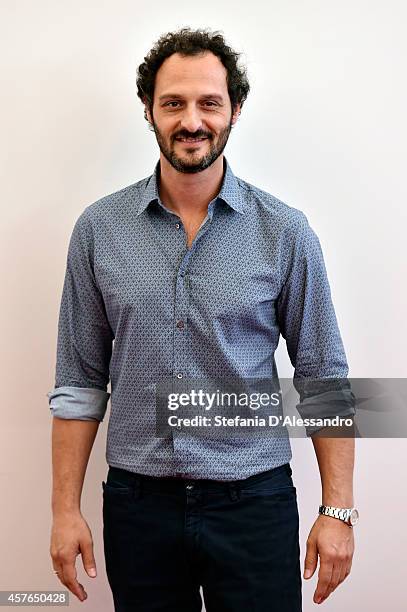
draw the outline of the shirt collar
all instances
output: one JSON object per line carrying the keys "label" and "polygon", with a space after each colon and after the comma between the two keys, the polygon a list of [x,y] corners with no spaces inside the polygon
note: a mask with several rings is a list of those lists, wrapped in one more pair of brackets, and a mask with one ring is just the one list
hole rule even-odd
{"label": "shirt collar", "polygon": [[[225,156],[223,157],[224,173],[221,188],[215,200],[218,198],[221,199],[232,208],[238,212],[244,214],[245,212],[245,203],[242,197],[241,188],[238,181],[231,168]],[[163,206],[159,196],[158,184],[158,180],[160,169],[160,160],[156,164],[153,174],[148,179],[137,210],[137,215],[142,213],[152,201],[157,201]]]}

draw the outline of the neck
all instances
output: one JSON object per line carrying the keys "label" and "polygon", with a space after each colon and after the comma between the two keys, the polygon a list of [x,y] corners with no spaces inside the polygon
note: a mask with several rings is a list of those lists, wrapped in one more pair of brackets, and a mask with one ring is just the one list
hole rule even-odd
{"label": "neck", "polygon": [[209,203],[216,196],[220,189],[223,178],[223,155],[220,155],[211,166],[201,172],[189,174],[180,172],[174,169],[165,157],[160,153],[160,170],[159,191],[162,202],[170,209],[177,213],[185,213],[202,212],[206,211]]}

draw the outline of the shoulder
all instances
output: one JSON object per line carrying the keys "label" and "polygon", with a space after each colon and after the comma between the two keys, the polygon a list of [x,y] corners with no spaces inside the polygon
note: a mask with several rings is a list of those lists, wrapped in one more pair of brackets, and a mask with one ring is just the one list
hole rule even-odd
{"label": "shoulder", "polygon": [[282,231],[296,234],[304,232],[308,228],[310,228],[307,215],[302,210],[266,191],[238,177],[236,177],[243,199],[245,203],[245,207],[249,215],[260,216],[263,220],[267,220]]}
{"label": "shoulder", "polygon": [[88,242],[99,235],[101,236],[122,222],[128,224],[130,220],[134,219],[144,192],[151,177],[146,177],[136,182],[126,186],[116,191],[101,197],[86,206],[76,219],[73,230],[73,235],[78,234],[86,238]]}
{"label": "shoulder", "polygon": [[72,252],[78,251],[83,252],[87,251],[92,252],[96,243],[104,240],[106,236],[110,236],[112,231],[117,225],[118,220],[122,220],[123,223],[128,224],[139,204],[141,196],[150,177],[147,177],[109,194],[105,195],[91,203],[86,205],[74,222],[71,233],[69,250]]}
{"label": "shoulder", "polygon": [[126,211],[136,210],[139,204],[150,177],[147,177],[104,196],[89,204],[85,208],[82,214],[88,221],[102,220],[103,218],[107,218],[112,215],[117,216]]}

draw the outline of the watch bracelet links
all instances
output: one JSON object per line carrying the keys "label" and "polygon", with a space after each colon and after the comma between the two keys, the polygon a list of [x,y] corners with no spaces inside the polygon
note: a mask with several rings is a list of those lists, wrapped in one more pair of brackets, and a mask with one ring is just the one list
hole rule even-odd
{"label": "watch bracelet links", "polygon": [[336,508],[331,506],[319,505],[319,513],[333,517],[341,520],[347,522],[352,511],[348,509],[344,509]]}

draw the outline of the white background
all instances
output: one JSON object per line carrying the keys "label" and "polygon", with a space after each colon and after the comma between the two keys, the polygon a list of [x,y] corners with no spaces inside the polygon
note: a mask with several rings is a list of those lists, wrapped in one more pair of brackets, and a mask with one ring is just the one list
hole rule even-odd
{"label": "white background", "polygon": [[[2,288],[2,340],[3,408],[0,441],[0,486],[6,502],[1,508],[0,551],[0,589],[58,589],[48,552],[50,523],[50,417],[46,393],[53,386],[57,320],[68,241],[75,221],[86,205],[152,173],[159,154],[154,134],[149,131],[136,90],[136,69],[155,40],[163,33],[186,25],[222,30],[231,45],[244,53],[252,89],[225,152],[235,174],[305,212],[322,245],[337,314],[352,377],[406,377],[406,176],[406,7],[404,3],[354,0],[217,2],[110,0],[31,1],[1,0],[0,55],[2,94],[0,100],[2,216],[1,233]],[[327,612],[405,610],[406,542],[405,440],[358,440],[355,475],[355,500],[362,518],[355,531],[356,549],[351,575],[322,606]],[[104,570],[101,528],[101,481],[106,476],[105,449],[107,418],[99,431],[87,473],[82,508],[93,532],[99,577],[93,581],[85,575],[78,557],[78,575],[90,595],[83,605],[72,595],[72,609],[112,610],[111,597]],[[301,559],[303,564],[306,539],[320,502],[319,474],[311,440],[293,440],[293,478],[297,487],[301,521]],[[304,612],[315,609],[312,599],[317,577],[303,584]],[[279,375],[291,376],[292,370],[282,341],[278,350]]]}

